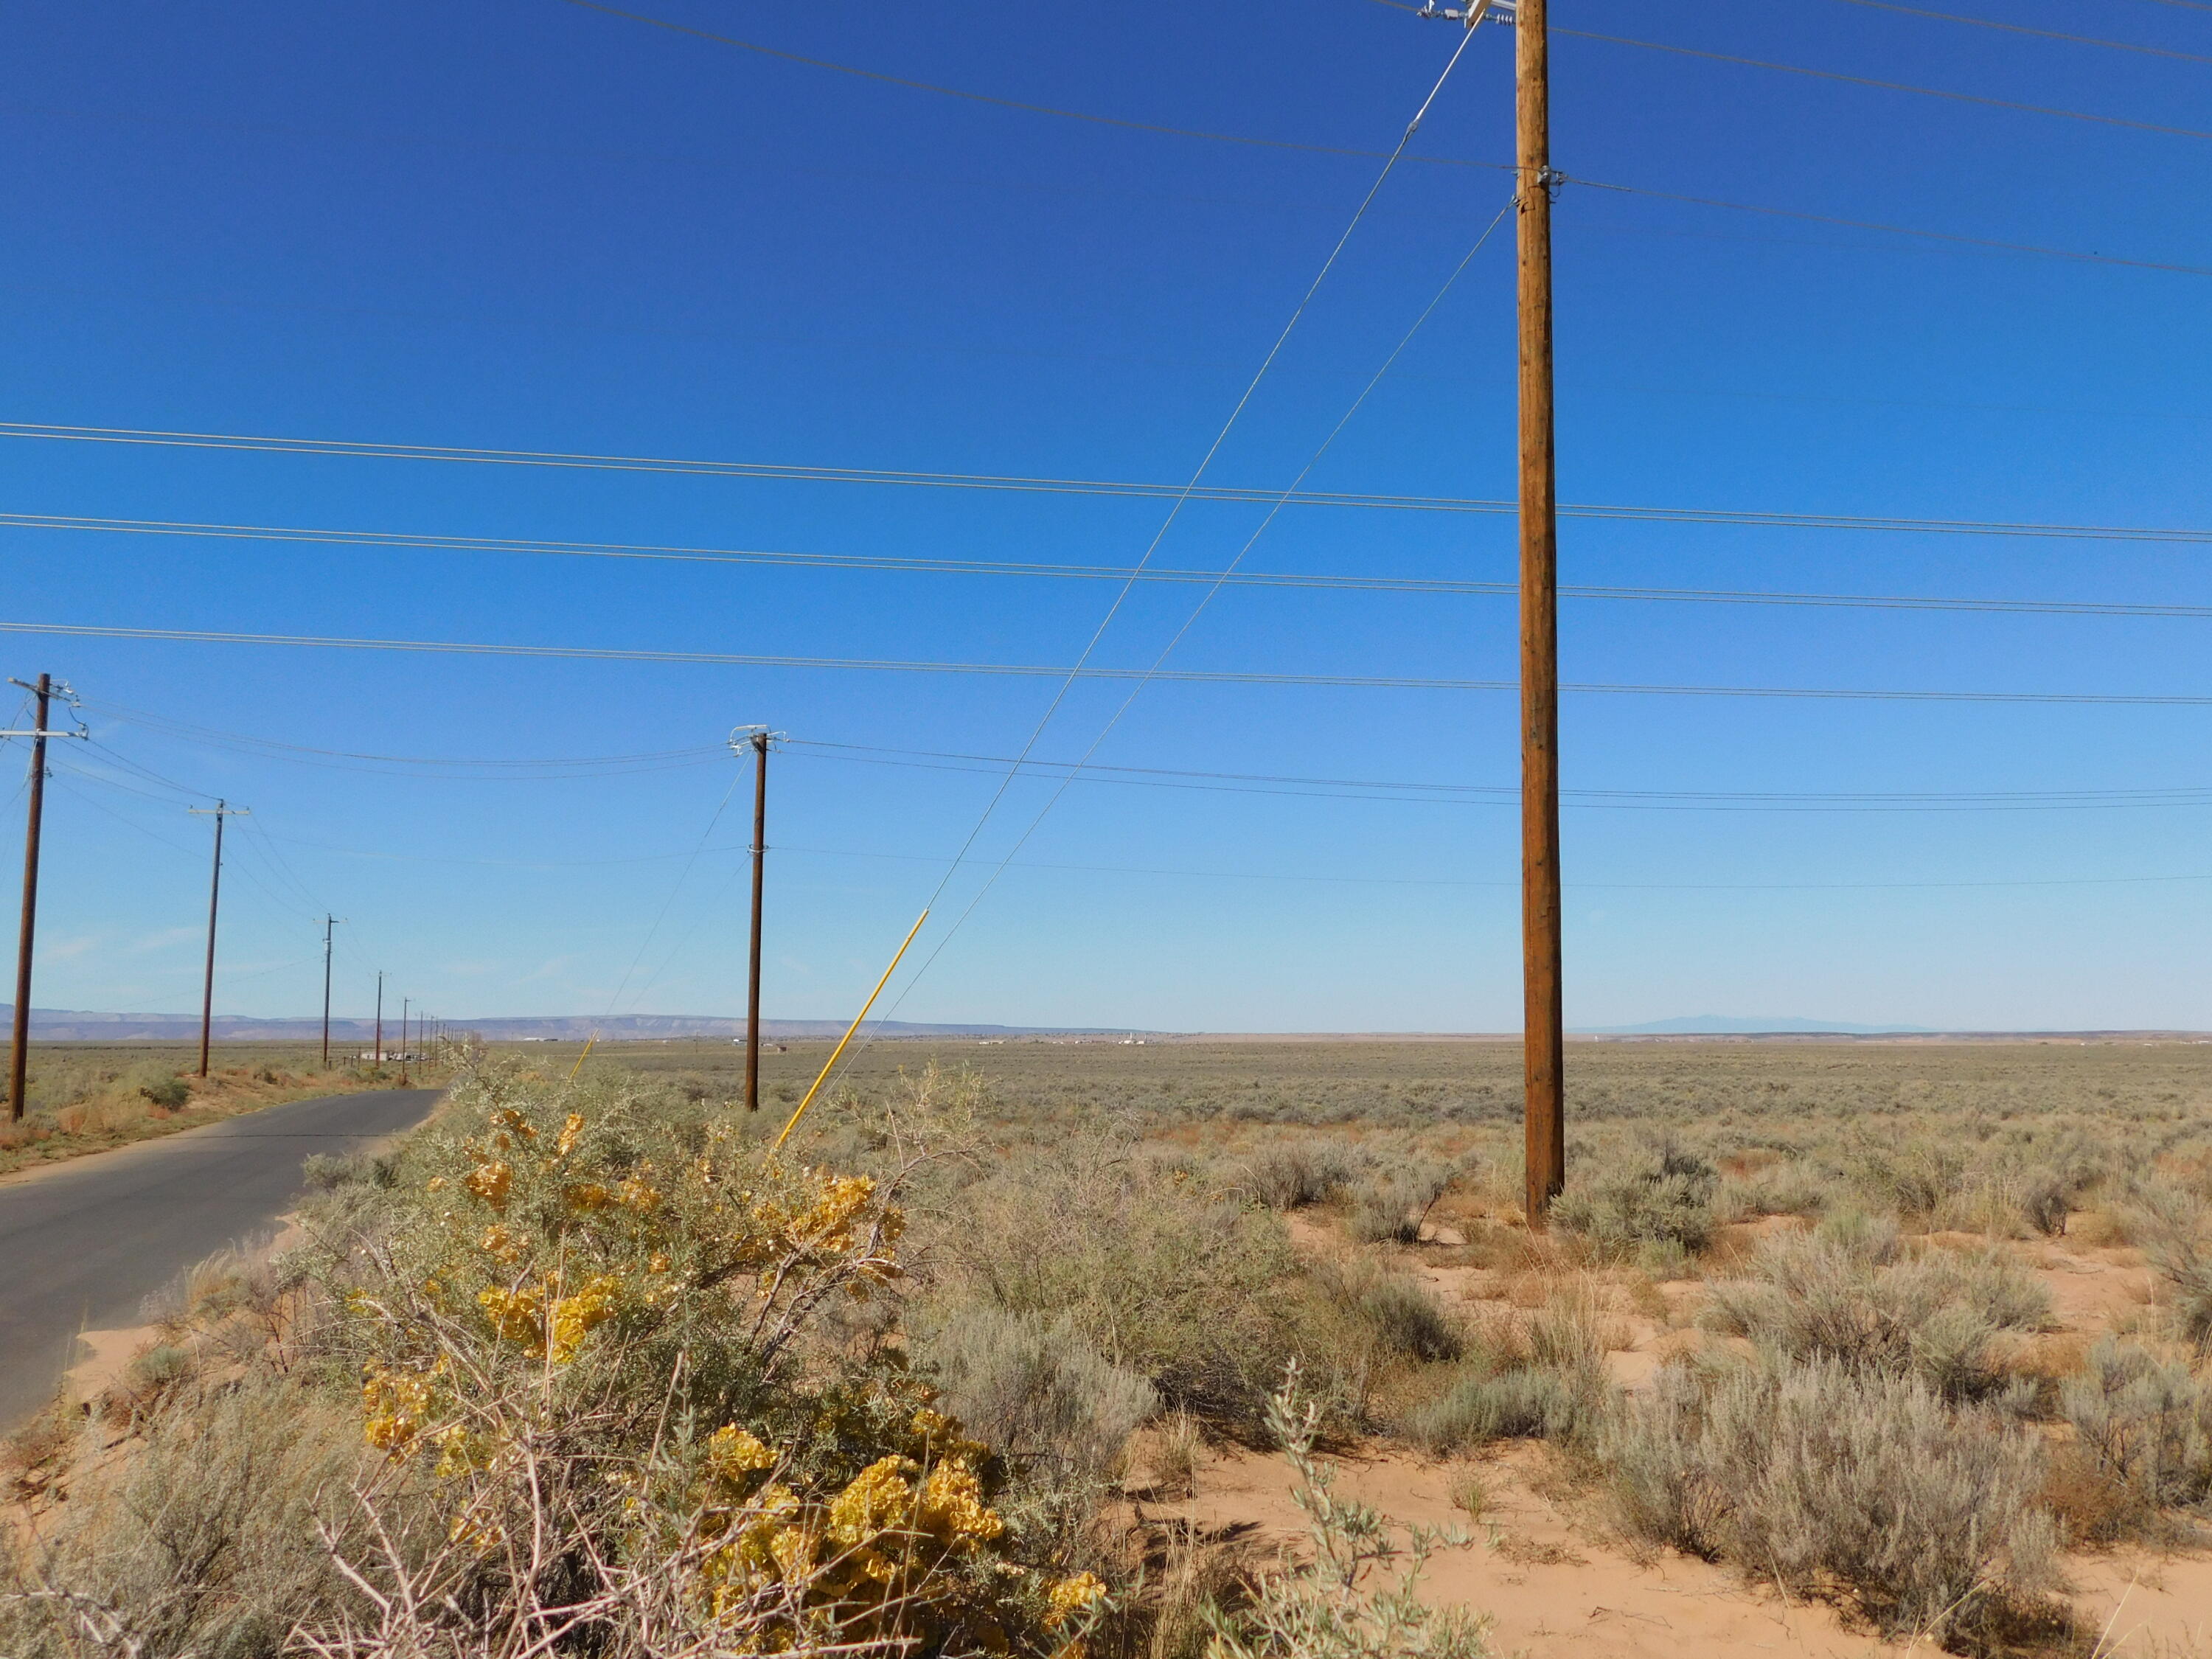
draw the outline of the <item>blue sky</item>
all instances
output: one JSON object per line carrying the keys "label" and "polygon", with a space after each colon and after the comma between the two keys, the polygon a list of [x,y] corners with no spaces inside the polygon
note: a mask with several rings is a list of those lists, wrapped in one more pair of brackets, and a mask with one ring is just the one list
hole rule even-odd
{"label": "blue sky", "polygon": [[[552,0],[449,6],[72,2],[10,8],[0,123],[0,421],[821,466],[1178,483],[1189,477],[1376,173],[1375,160],[1133,131],[843,76]],[[714,745],[744,721],[791,733],[771,784],[769,1013],[824,1018],[854,1008],[997,787],[985,757],[1016,754],[1054,695],[1051,679],[363,652],[11,634],[7,672],[73,683],[98,743],[65,754],[50,798],[39,1006],[164,1011],[196,1007],[208,796],[239,801],[217,1006],[271,1015],[318,1006],[319,915],[342,915],[339,1006],[364,1012],[373,971],[447,1015],[739,1010],[749,787]],[[1568,788],[1791,798],[1570,805],[1565,820],[1571,1024],[1723,1011],[1978,1028],[2211,1024],[2212,857],[2200,804],[1807,811],[1807,798],[2199,787],[2207,708],[1583,695],[1564,706]],[[1571,503],[2186,528],[2212,522],[2211,276],[2017,255],[1570,184],[1557,209],[1560,495]],[[899,1018],[1231,1030],[1511,1030],[1518,1018],[1515,810],[1500,797],[1152,780],[1072,785],[957,933],[945,931],[1054,790],[1012,787],[896,990]],[[1114,598],[1103,581],[556,557],[6,526],[3,621],[836,658],[1070,664]],[[1942,100],[1562,34],[1553,44],[1555,161],[1572,178],[2154,263],[2212,267],[2212,139]],[[240,526],[1126,567],[1161,529],[1162,501],[0,438],[0,512]],[[637,0],[662,20],[884,74],[1154,125],[1370,151],[1389,148],[1459,36],[1372,0],[1067,9],[967,0],[908,11]],[[1563,673],[1586,684],[2205,694],[2206,619],[1567,600]],[[1585,585],[2210,605],[2201,545],[1567,519],[1563,577]],[[2203,128],[2212,66],[1820,0],[1676,9],[1562,0],[1554,26],[2177,128]],[[1515,781],[1513,699],[1498,692],[1159,682],[1147,686],[1096,751],[1113,767],[1496,788]],[[1415,161],[1396,170],[1206,476],[1256,489],[1286,487],[1507,198],[1503,172]],[[1312,471],[1313,489],[1497,499],[1514,483],[1510,237],[1500,231]],[[1182,669],[1502,680],[1515,672],[1510,599],[1236,586],[1206,605],[1171,659]],[[1254,570],[1500,581],[1513,573],[1509,516],[1291,507],[1246,557]],[[1492,163],[1510,157],[1510,34],[1478,35],[1413,149]],[[2212,15],[2151,1],[1955,0],[1977,16],[2212,56]],[[1149,665],[1203,591],[1160,583],[1134,591],[1093,660]],[[1219,569],[1266,509],[1202,502],[1179,515],[1156,561]],[[1082,756],[1129,690],[1073,686],[1034,752]],[[422,767],[343,756],[507,761],[672,755],[641,767]]]}

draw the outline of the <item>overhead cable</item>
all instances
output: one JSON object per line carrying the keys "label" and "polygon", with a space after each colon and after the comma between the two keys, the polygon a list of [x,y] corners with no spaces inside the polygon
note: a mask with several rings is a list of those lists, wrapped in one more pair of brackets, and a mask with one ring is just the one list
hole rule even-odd
{"label": "overhead cable", "polygon": [[1844,0],[1844,3],[1923,19],[1950,22],[2063,42],[2160,57],[2197,64],[2212,64],[2212,56],[2160,47],[2074,34],[1994,20],[1927,9],[1898,3],[1893,0]]}
{"label": "overhead cable", "polygon": [[[941,85],[810,57],[601,3],[601,0],[562,0],[568,3],[679,34],[710,40],[757,54],[857,78],[935,94],[975,103],[1109,127],[1249,147],[1381,160],[1384,152],[1189,129],[1074,110]],[[2212,269],[2050,248],[1885,225],[1861,223],[1857,228],[1979,246],[1996,251],[2198,275],[2212,275]],[[1404,159],[1423,164],[1513,172],[1512,164],[1414,153]],[[1850,221],[1707,199],[1702,204],[1844,224]],[[2021,105],[2006,106],[2123,125],[2141,125],[2111,118]],[[1992,104],[2002,101],[1928,88],[1894,87],[1899,90]],[[1808,75],[1825,75],[1828,72],[1776,64],[1758,65]],[[1655,43],[1627,41],[1659,50],[1687,52],[1692,49],[1662,46]],[[1409,11],[1419,9],[1398,0],[1381,1]],[[1573,34],[1583,32],[1553,27],[1551,33]],[[2166,0],[2166,3],[2191,5],[2195,0]],[[2154,131],[2188,132],[2191,130],[2158,128]],[[1889,87],[1891,82],[1865,82],[1869,85]],[[1829,78],[1854,81],[1856,77],[1834,76]],[[1618,37],[1591,36],[1603,40]],[[1754,60],[1729,59],[1748,64]]]}
{"label": "overhead cable", "polygon": [[2129,258],[2039,246],[1771,206],[1743,203],[1586,179],[1577,175],[1569,182],[1596,190],[1767,216],[1914,238],[1984,250],[2053,258],[2065,261],[2124,266],[2194,276],[2212,276],[2212,267]]}
{"label": "overhead cable", "polygon": [[[1152,678],[1192,684],[1497,692],[1518,691],[1518,681],[1401,676],[1102,667],[797,656],[611,647],[586,647],[252,633],[231,630],[163,629],[0,620],[0,633],[173,642],[350,649],[416,653],[661,663],[674,665],[928,673],[1013,678],[1062,678],[1127,681]],[[1793,688],[1644,684],[1562,683],[1561,690],[1592,694],[1808,700],[2114,706],[2212,707],[2212,695]]]}
{"label": "overhead cable", "polygon": [[[1385,159],[1389,152],[1191,129],[1051,106],[929,82],[811,57],[590,0],[563,0],[564,3],[671,33],[737,48],[751,53],[848,76],[978,104],[1119,129],[1252,147],[1364,159]],[[1509,163],[1467,162],[1462,164],[1512,171]]]}
{"label": "overhead cable", "polygon": [[[1752,883],[1624,883],[1568,880],[1569,890],[1616,891],[1846,891],[2155,884],[2212,881],[2212,874],[1945,881]],[[1190,878],[1206,880],[1246,880],[1375,886],[1518,889],[1518,880],[1284,873],[1245,870],[1197,870],[1019,860],[1014,867],[1045,871]],[[781,850],[799,855],[908,862],[936,862],[936,855],[785,846]]]}
{"label": "overhead cable", "polygon": [[[1414,576],[1365,576],[1327,573],[1042,563],[1029,562],[487,538],[0,514],[0,527],[79,531],[430,551],[598,558],[623,561],[777,566],[924,574],[1196,584],[1446,595],[1516,596],[1516,583]],[[2093,600],[1819,592],[1562,584],[1562,597],[1608,600],[2177,618],[2212,618],[2212,606]],[[714,748],[556,762],[503,761],[481,764],[523,767],[536,765],[645,766],[647,763],[691,763],[722,752]],[[2145,532],[2154,541],[2200,533],[2212,544],[2212,532]],[[361,753],[343,757],[362,762],[395,758]],[[2014,526],[1992,534],[2026,533],[2026,526]]]}
{"label": "overhead cable", "polygon": [[[2192,874],[1942,881],[1703,884],[1699,883],[1652,884],[1570,881],[1570,888],[1604,890],[1656,891],[1872,890],[1898,889],[2000,888],[2091,885],[2152,884],[2212,881],[2209,874]],[[1518,888],[1518,881],[1458,878],[1391,877],[1237,870],[1202,870],[1017,860],[1015,869],[1230,880],[1432,888]],[[538,861],[481,860],[446,855],[394,854],[295,842],[345,856],[418,863],[540,870],[664,860],[688,856],[681,852],[650,855],[649,859]],[[944,855],[817,847],[779,842],[777,851],[787,855],[930,864],[942,863]],[[708,851],[744,853],[748,848],[733,845]]]}
{"label": "overhead cable", "polygon": [[[2069,809],[2078,807],[2212,805],[2212,785],[2155,788],[1976,792],[1822,792],[1644,790],[1569,788],[1560,792],[1568,804],[1667,810],[1924,811]],[[1212,790],[1232,785],[1285,786],[1302,791],[1391,791],[1391,795],[1330,795],[1324,798],[1424,800],[1504,806],[1518,804],[1518,787],[1306,776],[1031,760],[1024,764],[1046,778],[1080,770],[1085,781]],[[896,765],[935,766],[942,763],[1008,763],[1005,757],[790,738],[793,750],[817,751],[815,757]],[[1235,793],[1281,793],[1279,789],[1238,790]]]}
{"label": "overhead cable", "polygon": [[[815,483],[847,483],[936,488],[1256,503],[1484,514],[1513,514],[1518,503],[1507,499],[1316,491],[1285,492],[1253,487],[885,470],[548,452],[0,422],[0,438],[11,437],[563,469],[647,471]],[[2212,544],[2212,529],[2100,526],[1600,503],[1562,503],[1561,514],[1593,520],[1704,524],[1753,528],[1811,529]],[[58,515],[19,514],[0,522],[68,524]],[[87,521],[167,526],[177,521]]]}
{"label": "overhead cable", "polygon": [[[1128,712],[1151,680],[1159,676],[1204,611],[1271,526],[1291,495],[1295,494],[1424,327],[1518,199],[1510,196],[1405,332],[1244,541],[1228,567],[1215,577],[1155,656],[1152,664],[1097,731],[1082,757],[1066,770],[1057,789],[1045,800],[930,955],[915,971],[883,1018],[887,1022],[1017,854],[1026,845],[1059,802],[1068,784],[1074,781]],[[1413,137],[1472,36],[1469,30],[1401,140],[1401,149]],[[1382,180],[1379,179],[1367,198],[1371,202]]]}
{"label": "overhead cable", "polygon": [[490,780],[593,777],[696,765],[727,757],[726,745],[719,744],[630,755],[514,759],[470,757],[424,757],[339,750],[223,732],[101,700],[82,704],[93,713],[167,735],[307,764],[338,762],[375,763],[377,768],[483,769],[491,773]]}
{"label": "overhead cable", "polygon": [[[970,771],[1014,766],[1046,780],[1080,770],[1084,781],[1231,793],[1294,793],[1301,797],[1510,805],[1519,800],[1516,785],[1246,773],[1213,769],[1147,767],[873,744],[786,736],[780,744],[799,757],[933,769]],[[1810,811],[2026,810],[2212,805],[2212,785],[2159,787],[1991,791],[1702,791],[1577,787],[1562,791],[1567,804],[1672,810],[1702,807]],[[337,752],[148,717],[144,724],[191,742],[293,761]],[[539,868],[654,862],[699,855],[694,851],[581,860],[507,860],[458,858],[434,861]],[[401,857],[276,835],[258,817],[247,828],[264,838],[362,857]],[[380,757],[418,769],[457,764],[439,757]],[[167,805],[169,800],[109,778],[101,781]],[[726,744],[702,746],[706,756],[727,757]],[[431,773],[429,781],[477,781]],[[744,852],[741,846],[702,848],[709,853]],[[562,774],[585,781],[592,773]],[[294,879],[312,904],[314,895]],[[88,703],[90,712],[113,714]]]}
{"label": "overhead cable", "polygon": [[2028,112],[2161,135],[2212,140],[2212,131],[2192,129],[1872,78],[1830,70],[1756,59],[1711,51],[1554,26],[1549,33],[1710,60],[1740,66],[1753,67],[1853,85],[2023,112]]}
{"label": "overhead cable", "polygon": [[[1464,33],[1317,270],[1157,530],[1073,665],[1022,745],[1019,758],[1026,758],[1042,737],[1078,679],[1085,674],[1093,655],[1133,591],[1137,574],[1147,567],[1299,325],[1395,170],[1473,39],[1472,30]],[[1057,792],[1041,807],[914,971],[863,1044],[863,1052],[927,973],[995,884],[1011,860],[1030,838],[1060,797]],[[1006,771],[956,856],[933,890],[913,932],[919,932],[1020,772],[1019,759]],[[1095,750],[1126,713],[1145,685],[1158,676],[1170,655],[1221,584],[1217,581],[1206,593],[1092,741],[1087,754]],[[1407,333],[1321,446],[1325,450],[1368,397],[1413,334]],[[1310,459],[1286,489],[1279,493],[1267,516],[1237,556],[1239,562],[1305,477],[1314,462]],[[1413,326],[1416,331],[1443,297],[1441,291]],[[837,1059],[835,1054],[816,1086],[826,1080]],[[884,975],[886,983],[900,963],[896,956]],[[1486,228],[1475,246],[1478,250],[1491,232]]]}

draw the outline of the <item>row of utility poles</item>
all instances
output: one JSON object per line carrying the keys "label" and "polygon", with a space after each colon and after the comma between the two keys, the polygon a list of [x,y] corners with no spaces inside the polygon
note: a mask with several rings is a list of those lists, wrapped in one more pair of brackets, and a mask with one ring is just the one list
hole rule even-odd
{"label": "row of utility poles", "polygon": [[[10,681],[30,693],[34,708],[34,724],[28,729],[0,731],[0,738],[28,738],[32,743],[15,989],[12,1013],[8,1110],[9,1121],[21,1121],[27,1109],[28,1047],[47,748],[49,739],[87,739],[90,734],[81,725],[75,730],[52,730],[50,705],[57,695],[75,703],[71,689],[43,672],[35,682]],[[213,996],[226,818],[248,815],[250,809],[232,806],[220,798],[214,808],[187,808],[188,812],[213,818],[214,834],[197,1075],[204,1079],[210,1075]],[[332,928],[344,920],[326,915],[324,922],[324,989],[321,1040],[321,1066],[329,1069]],[[378,974],[375,1065],[383,1062],[382,1019],[383,973]],[[409,999],[403,999],[402,1065],[408,1052]],[[416,1018],[417,1030],[428,1029],[428,1017]]]}
{"label": "row of utility poles", "polygon": [[[1556,492],[1551,208],[1563,179],[1550,162],[1547,0],[1465,0],[1455,9],[1428,0],[1420,15],[1456,21],[1469,30],[1487,21],[1515,31],[1521,705],[1526,1214],[1539,1227],[1565,1182],[1564,1076],[1559,740]],[[750,751],[756,767],[744,1099],[748,1111],[758,1109],[761,967],[767,762],[774,735],[766,727],[747,727],[730,739],[736,752]],[[50,678],[43,674],[35,687],[38,721],[34,740],[11,1078],[11,1113],[21,1116],[38,853]],[[206,1076],[223,819],[241,811],[217,802],[199,1073]],[[331,930],[340,919],[325,916],[324,1061],[328,1064]],[[382,977],[380,974],[374,1054],[382,1061]],[[403,1054],[409,1013],[403,1002]]]}

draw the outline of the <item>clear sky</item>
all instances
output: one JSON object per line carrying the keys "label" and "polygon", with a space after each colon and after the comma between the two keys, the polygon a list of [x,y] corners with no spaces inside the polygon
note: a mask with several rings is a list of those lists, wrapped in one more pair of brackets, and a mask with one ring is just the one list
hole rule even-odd
{"label": "clear sky", "polygon": [[[787,52],[1019,102],[1322,149],[1232,143],[1079,120],[842,74],[565,3],[23,0],[1,19],[0,422],[1176,484],[1189,478],[1373,179],[1387,151],[1462,37],[1376,0],[1070,8],[963,0],[912,9],[635,0],[654,17]],[[2212,10],[2172,0],[1941,0],[1983,18],[2165,49],[2136,53],[1835,0],[1670,7],[1559,0],[1554,160],[1573,179],[2160,264],[2063,260],[1568,184],[1557,207],[1560,494],[1570,503],[2123,526],[2212,526]],[[55,747],[37,1005],[127,1011],[196,1008],[210,796],[236,802],[218,1008],[306,1014],[319,1000],[318,916],[340,915],[339,1008],[365,1012],[373,969],[445,1015],[740,1011],[750,783],[716,744],[744,721],[790,733],[772,778],[767,1012],[828,1018],[853,1010],[999,786],[988,757],[1017,754],[1058,690],[1052,678],[370,652],[8,634],[7,672],[70,680],[98,742]],[[1778,699],[1570,692],[1564,712],[1569,1023],[1725,1012],[1970,1028],[2212,1025],[2205,706]],[[1229,1030],[1512,1030],[1518,1018],[1515,702],[1495,690],[1163,681],[1145,686],[1095,760],[1246,781],[1115,773],[1071,785],[957,933],[946,929],[1054,792],[1048,780],[1009,788],[900,982],[899,1018]],[[1115,596],[1111,580],[580,557],[6,526],[0,621],[969,664],[1073,664]],[[1152,544],[1170,504],[1157,499],[363,458],[0,436],[0,512],[197,524],[1125,568]],[[2201,696],[2212,618],[1566,599],[1562,671],[1575,684]],[[1563,580],[1593,586],[2212,605],[2202,544],[1566,518]],[[1255,490],[1287,487],[1508,198],[1506,173],[1414,159],[1395,170],[1206,476]],[[1510,222],[1481,252],[1307,479],[1313,490],[1500,499],[1514,490]],[[1230,586],[1203,608],[1169,661],[1177,670],[1498,681],[1515,672],[1513,602],[1497,594]],[[1244,557],[1256,571],[1510,581],[1514,522],[1500,514],[1290,506]],[[1437,99],[1414,156],[1510,161],[1511,36],[1486,27]],[[1149,665],[1206,592],[1165,582],[1136,587],[1092,661]],[[1153,557],[1174,569],[1220,569],[1267,516],[1263,504],[1188,507]],[[1068,692],[1034,753],[1081,757],[1132,688],[1089,680]],[[1608,34],[2141,125],[1949,100],[1587,38]],[[505,764],[653,754],[620,768]]]}

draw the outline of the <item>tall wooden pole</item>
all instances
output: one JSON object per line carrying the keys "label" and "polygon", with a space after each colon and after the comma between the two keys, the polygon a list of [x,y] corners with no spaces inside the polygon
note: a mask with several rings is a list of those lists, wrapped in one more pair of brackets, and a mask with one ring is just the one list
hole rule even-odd
{"label": "tall wooden pole", "polygon": [[1522,860],[1526,1209],[1530,1226],[1540,1227],[1565,1180],[1560,863],[1558,754],[1557,570],[1553,385],[1547,27],[1546,0],[1521,0],[1516,10],[1519,401]]}
{"label": "tall wooden pole", "polygon": [[213,981],[216,951],[216,935],[224,823],[228,812],[226,803],[220,799],[213,813],[215,832],[204,987],[203,1016],[199,1050],[198,1074],[202,1079],[209,1077]]}
{"label": "tall wooden pole", "polygon": [[325,964],[321,1038],[321,1063],[323,1071],[327,1072],[330,1066],[330,1019],[331,1016],[332,929],[338,919],[325,914]]}
{"label": "tall wooden pole", "polygon": [[756,793],[754,819],[747,1024],[746,1106],[750,1112],[759,1109],[758,1081],[761,1041],[760,1004],[764,854],[765,796],[769,735],[764,731],[755,733],[751,740],[756,763]]}
{"label": "tall wooden pole", "polygon": [[383,1062],[382,1041],[382,1019],[381,1015],[384,974],[380,969],[377,980],[376,1003],[374,1048],[374,1066],[380,1072]]}
{"label": "tall wooden pole", "polygon": [[13,1009],[9,1096],[9,1119],[21,1121],[26,1112],[27,1049],[46,760],[51,675],[41,673],[35,688],[36,715],[28,788],[28,802],[16,981]]}

